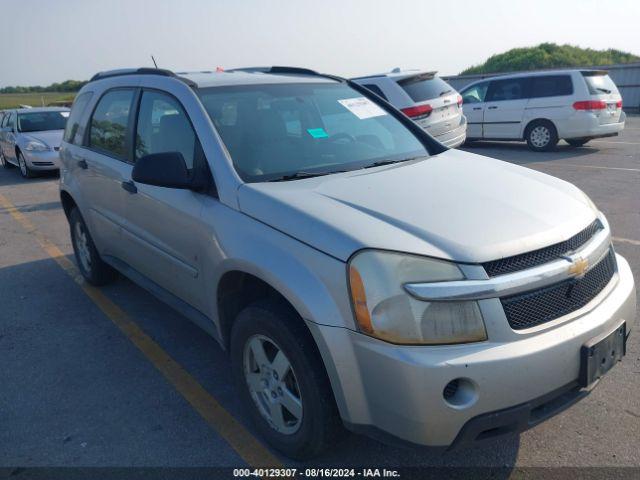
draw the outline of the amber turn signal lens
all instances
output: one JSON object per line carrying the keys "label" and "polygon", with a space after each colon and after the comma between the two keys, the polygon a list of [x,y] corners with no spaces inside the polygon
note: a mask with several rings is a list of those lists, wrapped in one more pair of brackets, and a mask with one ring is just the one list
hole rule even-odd
{"label": "amber turn signal lens", "polygon": [[360,329],[363,333],[373,334],[374,330],[372,326],[371,319],[367,305],[366,295],[364,285],[358,270],[353,266],[349,266],[349,272],[350,286],[353,305],[357,322]]}

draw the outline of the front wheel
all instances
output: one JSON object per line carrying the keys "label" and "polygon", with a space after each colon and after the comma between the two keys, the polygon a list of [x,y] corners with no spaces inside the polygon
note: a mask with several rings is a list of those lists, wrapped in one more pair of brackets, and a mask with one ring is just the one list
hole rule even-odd
{"label": "front wheel", "polygon": [[26,160],[22,152],[18,152],[18,161],[21,175],[25,178],[33,178],[35,175],[32,169],[30,169],[26,162]]}
{"label": "front wheel", "polygon": [[72,243],[77,264],[81,273],[88,283],[97,286],[104,285],[113,281],[117,276],[117,272],[102,260],[96,248],[78,208],[73,208],[69,216],[70,230]]}
{"label": "front wheel", "polygon": [[588,138],[574,138],[572,139],[565,139],[566,142],[570,145],[574,147],[579,147],[583,146],[591,140]]}
{"label": "front wheel", "polygon": [[272,446],[291,458],[306,459],[318,455],[335,439],[340,430],[340,422],[333,394],[317,348],[305,324],[289,307],[275,301],[265,300],[254,303],[241,311],[233,325],[231,336],[231,358],[234,377],[241,397],[254,423],[261,434]]}
{"label": "front wheel", "polygon": [[526,135],[526,140],[529,148],[534,151],[549,151],[554,149],[559,140],[555,126],[550,121],[541,120],[533,123],[528,127]]}

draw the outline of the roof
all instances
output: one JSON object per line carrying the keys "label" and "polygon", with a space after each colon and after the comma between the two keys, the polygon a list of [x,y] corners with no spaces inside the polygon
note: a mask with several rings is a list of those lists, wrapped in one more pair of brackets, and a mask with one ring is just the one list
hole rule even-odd
{"label": "roof", "polygon": [[114,70],[97,73],[91,78],[90,82],[117,77],[142,75],[149,76],[171,77],[182,81],[193,87],[201,88],[253,84],[318,83],[330,83],[342,80],[337,77],[321,74],[308,69],[293,67],[286,67],[274,66],[272,67],[251,67],[220,71],[173,72],[169,70],[149,68],[131,68]]}
{"label": "roof", "polygon": [[70,109],[65,107],[34,107],[30,108],[22,108],[14,109],[19,113],[31,113],[52,112],[61,112],[70,111]]}
{"label": "roof", "polygon": [[239,71],[211,72],[192,72],[176,73],[180,76],[192,81],[200,88],[240,85],[269,84],[300,83],[335,83],[335,81],[329,78],[316,75],[270,73],[259,71],[249,72]]}

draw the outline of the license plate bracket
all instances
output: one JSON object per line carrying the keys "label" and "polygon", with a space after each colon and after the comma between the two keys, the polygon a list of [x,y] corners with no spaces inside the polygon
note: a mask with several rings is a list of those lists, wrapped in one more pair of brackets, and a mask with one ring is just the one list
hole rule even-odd
{"label": "license plate bracket", "polygon": [[622,322],[615,330],[608,334],[593,339],[583,345],[580,352],[581,358],[581,362],[579,382],[581,387],[588,387],[609,371],[626,353],[626,322]]}

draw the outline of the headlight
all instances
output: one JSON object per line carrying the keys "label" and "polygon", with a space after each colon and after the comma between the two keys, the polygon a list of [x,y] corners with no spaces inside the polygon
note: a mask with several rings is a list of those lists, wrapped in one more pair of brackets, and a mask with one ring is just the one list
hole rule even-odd
{"label": "headlight", "polygon": [[43,143],[39,141],[38,141],[33,140],[28,142],[25,148],[26,150],[31,151],[45,151],[49,150],[49,147]]}
{"label": "headlight", "polygon": [[465,279],[462,273],[455,264],[413,255],[373,250],[364,250],[353,257],[348,266],[350,290],[354,312],[359,329],[363,333],[395,344],[451,344],[481,341],[487,339],[484,323],[477,302],[471,301],[425,302],[414,298],[405,291],[403,285],[407,283],[448,281]]}

